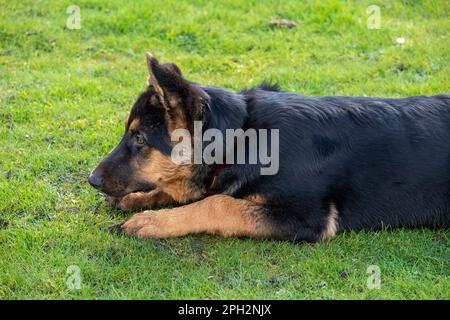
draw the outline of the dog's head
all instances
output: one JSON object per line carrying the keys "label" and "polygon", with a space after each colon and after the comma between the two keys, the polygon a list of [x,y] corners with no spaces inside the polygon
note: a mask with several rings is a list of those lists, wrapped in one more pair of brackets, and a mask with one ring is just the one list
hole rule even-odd
{"label": "dog's head", "polygon": [[193,122],[202,120],[204,111],[208,103],[209,96],[197,85],[183,78],[181,71],[174,63],[161,64],[148,52],[147,61],[149,72],[148,87],[137,99],[125,123],[125,132],[120,142],[101,162],[92,172],[87,180],[94,187],[109,195],[120,197],[132,192],[151,190],[155,187],[185,178],[192,173],[188,166],[178,165],[171,160],[171,152],[174,142],[171,141],[171,133],[176,129],[186,129],[193,132]]}

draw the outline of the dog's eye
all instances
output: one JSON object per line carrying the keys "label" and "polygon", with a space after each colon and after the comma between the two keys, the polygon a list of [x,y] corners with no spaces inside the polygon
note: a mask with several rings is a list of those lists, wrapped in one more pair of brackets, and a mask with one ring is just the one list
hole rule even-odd
{"label": "dog's eye", "polygon": [[143,144],[145,143],[143,135],[139,133],[137,133],[136,136],[136,142],[139,144]]}

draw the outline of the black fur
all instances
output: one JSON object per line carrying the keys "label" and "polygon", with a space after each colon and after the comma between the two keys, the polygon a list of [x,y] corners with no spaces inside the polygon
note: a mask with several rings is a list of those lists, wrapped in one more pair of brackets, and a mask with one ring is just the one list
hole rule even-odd
{"label": "black fur", "polygon": [[[227,165],[219,177],[218,192],[238,197],[257,194],[267,199],[268,216],[278,228],[280,238],[311,241],[317,241],[329,213],[330,203],[336,204],[339,229],[378,229],[386,227],[450,227],[450,95],[422,96],[400,99],[353,97],[310,97],[288,92],[278,92],[268,85],[234,94],[222,89],[203,88],[211,97],[211,118],[215,118],[216,127],[222,127],[223,122],[232,127],[238,126],[243,121],[243,128],[276,128],[280,130],[280,169],[276,176],[260,176],[259,165]],[[236,106],[245,102],[246,112]]]}

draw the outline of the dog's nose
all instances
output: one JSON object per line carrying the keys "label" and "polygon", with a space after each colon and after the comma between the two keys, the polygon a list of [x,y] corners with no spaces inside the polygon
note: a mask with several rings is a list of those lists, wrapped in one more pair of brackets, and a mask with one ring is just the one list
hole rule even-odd
{"label": "dog's nose", "polygon": [[88,182],[95,188],[100,189],[103,185],[103,178],[100,176],[92,175],[91,173],[88,178]]}

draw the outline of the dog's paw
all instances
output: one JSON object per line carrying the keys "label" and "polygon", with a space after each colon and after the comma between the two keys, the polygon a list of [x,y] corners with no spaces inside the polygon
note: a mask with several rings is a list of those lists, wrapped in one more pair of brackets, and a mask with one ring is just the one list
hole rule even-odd
{"label": "dog's paw", "polygon": [[145,211],[141,213],[137,213],[124,223],[116,225],[111,227],[110,232],[116,232],[130,236],[132,236],[143,239],[148,238],[165,238],[171,236],[170,218],[168,221],[168,214],[164,214],[161,210],[159,211]]}
{"label": "dog's paw", "polygon": [[107,204],[111,206],[116,207],[118,203],[121,198],[105,195],[105,197],[104,197]]}
{"label": "dog's paw", "polygon": [[106,202],[110,205],[119,209],[123,211],[131,211],[137,209],[141,209],[142,207],[142,197],[143,197],[141,192],[136,192],[138,193],[131,193],[122,197],[118,197],[106,196]]}

